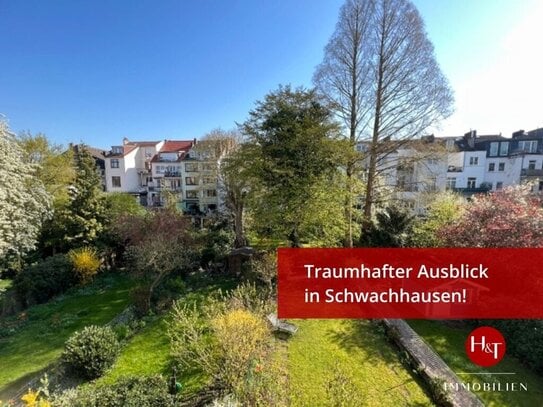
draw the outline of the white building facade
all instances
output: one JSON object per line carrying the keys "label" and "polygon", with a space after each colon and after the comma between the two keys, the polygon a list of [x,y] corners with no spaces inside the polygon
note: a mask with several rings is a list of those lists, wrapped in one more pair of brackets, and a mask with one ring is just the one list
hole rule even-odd
{"label": "white building facade", "polygon": [[143,206],[158,207],[165,206],[167,199],[174,199],[180,209],[187,213],[198,215],[207,214],[216,210],[219,206],[219,195],[217,191],[217,161],[207,159],[195,150],[197,140],[172,140],[133,142],[125,139],[122,146],[113,146],[111,150],[106,156],[105,163],[106,191],[127,193],[133,195]]}

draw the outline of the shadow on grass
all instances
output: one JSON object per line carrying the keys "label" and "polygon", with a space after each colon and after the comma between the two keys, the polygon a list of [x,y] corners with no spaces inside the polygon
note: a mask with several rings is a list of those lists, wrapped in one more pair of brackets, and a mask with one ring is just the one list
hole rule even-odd
{"label": "shadow on grass", "polygon": [[375,322],[368,320],[353,321],[351,320],[346,320],[342,322],[342,330],[338,332],[337,330],[329,330],[326,335],[334,342],[349,352],[355,349],[362,349],[366,355],[364,361],[369,362],[383,361],[389,364],[398,363],[400,358],[393,352],[391,346],[381,329]]}
{"label": "shadow on grass", "polygon": [[[346,350],[350,352],[357,348],[363,349],[366,355],[365,362],[370,363],[378,363],[385,362],[391,370],[403,369],[407,374],[411,378],[381,391],[385,392],[396,391],[403,389],[408,392],[406,385],[414,382],[419,386],[430,399],[432,399],[431,391],[428,385],[419,374],[417,374],[407,360],[401,357],[402,350],[388,338],[383,327],[379,322],[371,320],[359,320],[357,324],[352,321],[343,321],[345,330],[341,332],[328,331],[329,337]],[[417,402],[406,405],[413,406],[427,406],[427,404]],[[406,403],[410,403],[408,399]]]}

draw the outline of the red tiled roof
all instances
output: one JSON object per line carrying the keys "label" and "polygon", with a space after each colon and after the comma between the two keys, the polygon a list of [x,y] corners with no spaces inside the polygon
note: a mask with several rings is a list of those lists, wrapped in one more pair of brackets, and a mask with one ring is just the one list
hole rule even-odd
{"label": "red tiled roof", "polygon": [[126,155],[132,151],[139,146],[131,144],[130,144],[128,145],[124,145],[123,148],[123,155]]}
{"label": "red tiled roof", "polygon": [[160,148],[160,152],[172,152],[187,151],[193,146],[194,142],[193,140],[166,140],[161,149]]}

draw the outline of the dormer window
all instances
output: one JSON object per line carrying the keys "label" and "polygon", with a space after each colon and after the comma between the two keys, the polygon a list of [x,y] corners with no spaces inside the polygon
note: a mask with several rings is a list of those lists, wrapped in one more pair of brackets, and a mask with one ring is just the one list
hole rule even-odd
{"label": "dormer window", "polygon": [[489,156],[496,156],[498,155],[499,143],[497,142],[492,142],[491,144],[490,142],[490,147]]}
{"label": "dormer window", "polygon": [[537,150],[537,140],[530,140],[526,141],[520,141],[519,144],[519,150],[529,153],[535,153]]}
{"label": "dormer window", "polygon": [[501,142],[500,145],[500,156],[507,156],[509,149],[509,142]]}
{"label": "dormer window", "polygon": [[123,147],[121,146],[112,146],[112,154],[123,154]]}

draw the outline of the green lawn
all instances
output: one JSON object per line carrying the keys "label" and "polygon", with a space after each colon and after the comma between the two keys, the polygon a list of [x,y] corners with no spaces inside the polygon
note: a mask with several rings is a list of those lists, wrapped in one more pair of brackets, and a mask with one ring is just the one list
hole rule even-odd
{"label": "green lawn", "polygon": [[496,375],[459,375],[464,381],[475,382],[506,382],[528,382],[528,392],[475,392],[488,407],[532,407],[539,407],[543,405],[543,379],[523,366],[519,361],[514,358],[506,356],[499,364],[493,367],[484,369],[475,365],[467,358],[464,348],[464,343],[470,330],[466,328],[454,328],[437,321],[421,320],[410,320],[409,323],[416,332],[423,337],[425,341],[433,347],[436,351],[451,368],[455,372],[483,373],[488,372],[515,372],[515,375],[500,376]]}
{"label": "green lawn", "polygon": [[0,279],[0,291],[2,291],[8,288],[11,284],[11,280],[7,279]]}
{"label": "green lawn", "polygon": [[[96,385],[111,384],[124,376],[138,376],[160,374],[167,376],[171,375],[170,343],[167,333],[167,316],[163,316],[150,323],[133,337],[123,348],[119,357],[109,372],[104,376],[96,381]],[[196,281],[190,278],[186,285],[192,288],[181,300],[187,302],[201,302],[212,293],[221,290],[228,290],[234,288],[237,283],[233,280],[216,277],[213,281],[207,280]],[[178,374],[178,381],[182,383],[184,392],[189,393],[200,390],[206,383],[205,378],[197,372]]]}
{"label": "green lawn", "polygon": [[325,406],[330,405],[326,389],[336,365],[349,376],[352,384],[358,389],[363,401],[360,405],[369,406],[429,406],[433,405],[415,377],[402,365],[396,352],[381,333],[367,320],[298,320],[293,322],[299,326],[299,331],[288,341],[288,365],[290,392],[294,406]]}
{"label": "green lawn", "polygon": [[137,375],[168,374],[170,362],[169,357],[169,342],[166,333],[165,321],[162,319],[157,319],[150,323],[141,331],[136,335],[123,347],[122,352],[112,368],[107,374],[97,381],[97,384],[112,384],[123,376]]}
{"label": "green lawn", "polygon": [[10,321],[0,321],[13,327],[14,333],[0,338],[0,395],[11,382],[15,386],[15,381],[22,381],[43,369],[61,355],[66,339],[75,331],[92,324],[101,325],[110,321],[129,304],[129,292],[134,283],[124,275],[118,275],[103,276],[92,285],[62,296],[46,304],[39,305],[31,308]]}
{"label": "green lawn", "polygon": [[1,305],[2,298],[5,292],[11,285],[11,280],[7,279],[0,279],[0,303]]}

